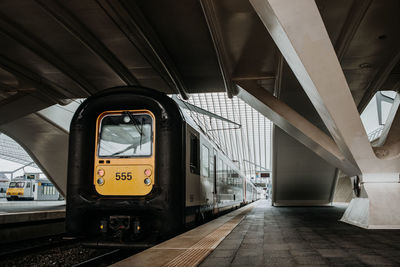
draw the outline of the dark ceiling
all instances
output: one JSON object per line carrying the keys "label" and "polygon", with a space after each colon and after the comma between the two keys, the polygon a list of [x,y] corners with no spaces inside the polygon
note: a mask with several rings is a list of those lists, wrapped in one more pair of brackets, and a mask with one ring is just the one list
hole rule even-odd
{"label": "dark ceiling", "polygon": [[[166,1],[144,0],[131,1],[125,0],[73,0],[65,1],[43,0],[2,0],[0,6],[0,124],[33,112],[55,103],[66,104],[69,98],[86,97],[103,89],[123,85],[139,85],[156,89],[168,93],[179,93],[186,98],[191,93],[202,92],[226,91],[230,95],[235,94],[235,80],[255,80],[272,92],[281,55],[271,38],[247,0],[170,0]],[[318,6],[359,110],[363,109],[377,90],[398,90],[400,78],[400,1],[396,0],[316,0]]]}

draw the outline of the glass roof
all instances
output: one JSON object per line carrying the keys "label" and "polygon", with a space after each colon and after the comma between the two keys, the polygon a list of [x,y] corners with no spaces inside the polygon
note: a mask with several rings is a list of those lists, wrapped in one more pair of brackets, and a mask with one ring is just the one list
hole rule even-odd
{"label": "glass roof", "polygon": [[32,167],[38,168],[26,151],[17,143],[12,139],[4,134],[0,133],[0,159],[3,159],[14,162],[24,165],[28,165]]}
{"label": "glass roof", "polygon": [[272,124],[268,119],[248,105],[238,97],[228,98],[226,93],[202,93],[200,94],[191,94],[190,98],[187,102],[215,114],[225,118],[240,125],[236,125],[211,116],[204,115],[189,109],[184,109],[209,138],[214,141],[225,154],[236,163],[243,172],[249,177],[255,177],[257,172],[269,172],[271,168],[271,128]]}
{"label": "glass roof", "polygon": [[371,142],[379,138],[382,133],[385,124],[393,105],[395,99],[398,94],[394,91],[378,91],[371,99],[369,103],[360,116],[368,137]]}

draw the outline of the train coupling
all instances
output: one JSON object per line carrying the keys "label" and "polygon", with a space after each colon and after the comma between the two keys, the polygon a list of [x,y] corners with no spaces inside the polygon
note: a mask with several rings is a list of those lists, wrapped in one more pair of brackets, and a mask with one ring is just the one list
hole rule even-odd
{"label": "train coupling", "polygon": [[141,229],[140,222],[137,218],[130,216],[123,216],[117,215],[119,216],[110,216],[109,218],[109,222],[105,221],[107,220],[103,220],[101,221],[101,225],[100,227],[102,232],[107,230],[108,226],[111,230],[116,231],[123,231],[130,230],[135,234],[139,234]]}

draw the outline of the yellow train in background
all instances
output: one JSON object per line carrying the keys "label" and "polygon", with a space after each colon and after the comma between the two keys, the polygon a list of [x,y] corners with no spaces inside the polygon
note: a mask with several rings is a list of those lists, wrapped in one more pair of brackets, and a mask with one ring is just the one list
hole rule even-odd
{"label": "yellow train in background", "polygon": [[6,193],[6,198],[8,201],[17,200],[56,200],[60,199],[60,195],[56,188],[50,181],[46,179],[42,179],[32,175],[28,175],[24,174],[26,175],[12,179],[9,184]]}

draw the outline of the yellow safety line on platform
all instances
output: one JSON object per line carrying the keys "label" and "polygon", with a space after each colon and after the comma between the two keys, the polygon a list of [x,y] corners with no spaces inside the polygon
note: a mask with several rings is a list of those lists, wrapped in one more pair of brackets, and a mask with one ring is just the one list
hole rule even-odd
{"label": "yellow safety line on platform", "polygon": [[245,216],[253,207],[252,205],[246,209],[236,216],[202,239],[166,264],[163,267],[189,266],[197,266],[215,249],[234,228],[242,221]]}

